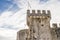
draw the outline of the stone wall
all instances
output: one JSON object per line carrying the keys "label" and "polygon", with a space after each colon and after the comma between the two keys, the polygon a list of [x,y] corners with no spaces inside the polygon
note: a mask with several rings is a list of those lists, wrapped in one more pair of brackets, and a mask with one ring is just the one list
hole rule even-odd
{"label": "stone wall", "polygon": [[29,28],[30,29],[27,29],[21,30],[17,32],[17,40],[60,40],[60,28],[58,28],[56,23],[53,23],[53,28],[50,27],[50,23],[51,15],[50,10],[45,11],[47,10],[37,10],[37,12],[36,14],[36,10],[32,10],[32,12],[29,10],[27,10],[27,24]]}

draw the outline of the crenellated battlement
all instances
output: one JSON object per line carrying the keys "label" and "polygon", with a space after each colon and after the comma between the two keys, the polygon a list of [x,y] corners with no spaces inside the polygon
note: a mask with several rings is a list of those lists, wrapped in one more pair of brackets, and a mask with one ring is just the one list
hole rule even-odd
{"label": "crenellated battlement", "polygon": [[53,28],[57,28],[57,26],[58,28],[57,23],[53,23],[52,26]]}
{"label": "crenellated battlement", "polygon": [[54,23],[53,22],[52,27],[55,29],[60,28],[60,24]]}
{"label": "crenellated battlement", "polygon": [[51,15],[50,10],[30,10],[32,11],[28,10],[27,11],[27,16],[30,17],[30,16],[34,17],[38,17],[45,16],[43,17],[47,16],[45,17],[51,17]]}

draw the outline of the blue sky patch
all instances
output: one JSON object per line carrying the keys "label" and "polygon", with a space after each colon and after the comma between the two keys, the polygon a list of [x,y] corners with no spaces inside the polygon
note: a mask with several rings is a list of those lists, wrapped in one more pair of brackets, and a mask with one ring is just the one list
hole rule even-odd
{"label": "blue sky patch", "polygon": [[[14,12],[16,11],[19,10],[19,8],[16,3],[13,0],[0,0],[0,15],[3,12],[9,9],[9,10]],[[10,7],[11,7],[11,10]],[[12,6],[12,7],[11,7]],[[16,9],[16,10],[15,9]]]}
{"label": "blue sky patch", "polygon": [[45,3],[49,1],[50,0],[40,0],[40,3]]}
{"label": "blue sky patch", "polygon": [[[13,14],[18,11],[20,10],[20,6],[19,8],[17,4],[14,0],[0,0],[0,16],[3,12],[8,11],[9,11],[13,12]],[[14,26],[9,25],[4,25],[0,27],[0,28],[11,29],[17,29],[12,27]]]}

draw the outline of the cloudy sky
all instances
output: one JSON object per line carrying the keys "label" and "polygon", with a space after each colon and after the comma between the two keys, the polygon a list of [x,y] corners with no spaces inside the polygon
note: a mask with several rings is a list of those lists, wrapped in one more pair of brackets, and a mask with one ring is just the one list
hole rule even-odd
{"label": "cloudy sky", "polygon": [[[43,10],[43,9],[47,10],[51,10],[51,15],[52,19],[51,17],[51,23],[58,23],[59,24],[60,22],[60,0],[0,0],[0,40],[16,40],[16,35],[17,31],[21,30],[22,29],[28,28],[26,24],[26,10],[28,9],[32,10],[33,9],[37,10],[38,9]],[[58,25],[58,26],[59,26],[59,25]]]}

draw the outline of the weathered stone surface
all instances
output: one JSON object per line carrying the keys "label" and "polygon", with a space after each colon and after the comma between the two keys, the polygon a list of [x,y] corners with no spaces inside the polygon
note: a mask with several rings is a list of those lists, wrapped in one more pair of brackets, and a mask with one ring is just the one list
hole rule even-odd
{"label": "weathered stone surface", "polygon": [[28,40],[30,34],[29,33],[29,29],[23,29],[25,30],[21,30],[17,32],[17,40]]}
{"label": "weathered stone surface", "polygon": [[29,9],[27,12],[27,24],[29,28],[30,29],[25,29],[18,32],[17,35],[17,40],[60,40],[60,28],[58,28],[56,23],[53,23],[53,28],[50,27],[50,24],[51,14],[49,10],[48,9],[46,14],[46,10],[42,10],[41,12],[41,10],[37,10],[37,14],[34,9],[33,11],[32,9],[32,13],[31,14]]}

